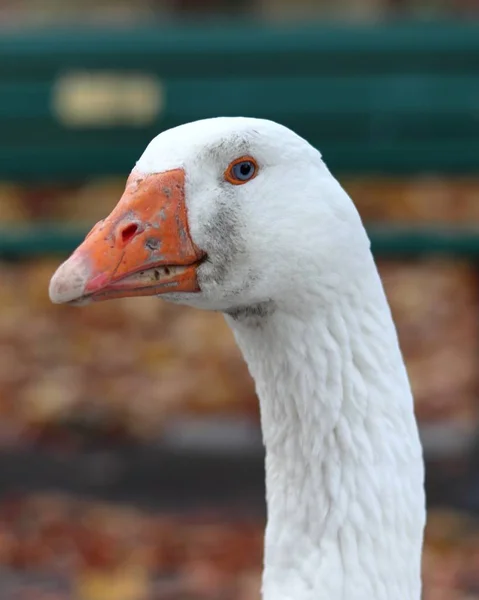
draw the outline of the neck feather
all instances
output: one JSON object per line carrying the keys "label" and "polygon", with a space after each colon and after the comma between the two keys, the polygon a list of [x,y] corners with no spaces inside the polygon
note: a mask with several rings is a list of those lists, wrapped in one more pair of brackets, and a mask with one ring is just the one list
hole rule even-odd
{"label": "neck feather", "polygon": [[318,296],[294,311],[283,307],[262,318],[228,318],[255,381],[260,402],[263,435],[266,451],[266,477],[268,520],[265,541],[264,599],[339,600],[420,600],[420,568],[425,512],[422,453],[413,411],[413,401],[393,322],[376,269],[373,264],[369,275],[332,297]]}

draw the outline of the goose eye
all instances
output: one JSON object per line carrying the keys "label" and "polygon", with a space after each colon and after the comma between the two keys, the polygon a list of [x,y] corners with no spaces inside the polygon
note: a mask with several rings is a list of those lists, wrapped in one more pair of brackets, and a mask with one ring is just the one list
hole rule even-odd
{"label": "goose eye", "polygon": [[256,176],[258,169],[256,161],[249,157],[244,157],[231,163],[225,173],[225,179],[229,182],[235,185],[241,185],[251,180]]}

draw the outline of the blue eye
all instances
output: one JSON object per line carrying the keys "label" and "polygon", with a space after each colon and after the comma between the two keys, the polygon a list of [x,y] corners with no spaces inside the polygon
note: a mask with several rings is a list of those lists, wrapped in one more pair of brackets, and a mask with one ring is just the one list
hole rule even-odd
{"label": "blue eye", "polygon": [[248,157],[246,158],[239,159],[231,163],[225,174],[226,180],[233,184],[238,185],[245,183],[255,177],[258,169],[256,161]]}
{"label": "blue eye", "polygon": [[238,180],[245,181],[249,179],[254,175],[255,169],[254,164],[250,161],[244,161],[233,166],[232,172]]}

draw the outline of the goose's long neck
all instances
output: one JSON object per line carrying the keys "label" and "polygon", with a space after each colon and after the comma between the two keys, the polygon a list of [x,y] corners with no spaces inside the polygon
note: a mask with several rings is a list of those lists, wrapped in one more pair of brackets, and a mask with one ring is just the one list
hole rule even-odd
{"label": "goose's long neck", "polygon": [[228,319],[255,380],[260,401],[263,434],[266,451],[266,476],[268,519],[265,541],[265,567],[262,596],[268,600],[420,600],[420,568],[425,512],[422,453],[413,412],[413,402],[394,327],[379,278],[373,265],[369,276],[332,301],[320,296],[312,306],[303,305],[297,314],[282,309],[263,319]]}

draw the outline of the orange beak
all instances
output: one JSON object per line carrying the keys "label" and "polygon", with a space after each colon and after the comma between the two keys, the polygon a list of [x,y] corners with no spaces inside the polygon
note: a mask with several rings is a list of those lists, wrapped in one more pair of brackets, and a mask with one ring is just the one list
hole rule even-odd
{"label": "orange beak", "polygon": [[145,176],[133,172],[129,177],[124,194],[111,214],[104,220],[97,223],[71,257],[58,268],[50,283],[50,297],[53,303],[82,303],[124,297],[154,295],[170,292],[198,292],[197,269],[205,254],[195,246],[189,233],[185,200],[185,174],[182,168]]}

